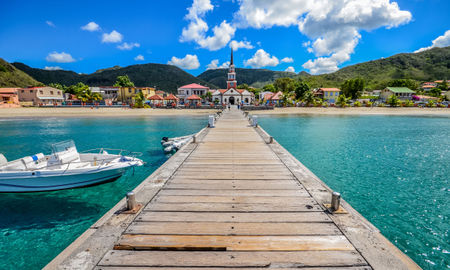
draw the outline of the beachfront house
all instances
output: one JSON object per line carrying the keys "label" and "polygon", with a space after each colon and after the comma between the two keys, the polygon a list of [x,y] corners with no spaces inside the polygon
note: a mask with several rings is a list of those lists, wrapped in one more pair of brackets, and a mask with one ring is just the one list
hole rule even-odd
{"label": "beachfront house", "polygon": [[18,95],[18,89],[20,88],[0,88],[0,108],[5,108],[20,107],[20,105]]}
{"label": "beachfront house", "polygon": [[116,101],[119,95],[119,87],[109,86],[98,86],[94,87],[89,87],[90,90],[94,93],[98,93],[102,96],[103,100],[111,100]]}
{"label": "beachfront house", "polygon": [[24,88],[18,89],[18,93],[19,101],[22,105],[37,106],[56,105],[60,105],[64,101],[63,92],[62,90],[51,87],[44,86],[46,87],[36,87]]}
{"label": "beachfront house", "polygon": [[337,101],[338,97],[340,94],[341,90],[337,88],[319,88],[313,93],[318,97],[329,103],[334,103]]}
{"label": "beachfront house", "polygon": [[189,97],[193,95],[200,96],[207,95],[205,94],[209,91],[209,87],[204,86],[194,83],[193,83],[186,85],[182,86],[177,89],[178,97],[182,102],[186,103]]}
{"label": "beachfront house", "polygon": [[411,100],[412,98],[412,96],[415,92],[412,90],[406,87],[388,87],[383,90],[382,91],[380,97],[382,98],[380,99],[387,100],[390,96],[394,95],[398,97],[399,99],[404,100]]}

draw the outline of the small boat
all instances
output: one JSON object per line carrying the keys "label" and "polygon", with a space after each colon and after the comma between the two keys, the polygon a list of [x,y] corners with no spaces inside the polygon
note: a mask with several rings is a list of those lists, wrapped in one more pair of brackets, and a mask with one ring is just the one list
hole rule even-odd
{"label": "small boat", "polygon": [[[142,160],[137,158],[142,153],[128,152],[118,149],[108,149],[102,148],[89,150],[79,153],[73,141],[69,140],[52,145],[52,155],[46,155],[41,153],[8,162],[4,156],[0,153],[0,193],[11,192],[32,192],[51,191],[92,186],[116,180],[128,169],[137,166],[141,166],[144,164]],[[116,154],[111,154],[107,152],[119,152]]]}
{"label": "small boat", "polygon": [[192,135],[188,135],[179,137],[170,138],[166,137],[162,137],[161,144],[166,154],[173,153],[177,151],[192,140],[195,134],[190,134]]}

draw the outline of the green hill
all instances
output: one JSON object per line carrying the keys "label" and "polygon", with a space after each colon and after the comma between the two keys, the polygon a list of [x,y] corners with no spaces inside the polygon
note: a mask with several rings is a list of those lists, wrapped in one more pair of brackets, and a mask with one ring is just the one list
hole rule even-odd
{"label": "green hill", "polygon": [[36,86],[42,84],[37,81],[22,71],[18,69],[4,60],[0,58],[0,87],[19,87]]}
{"label": "green hill", "polygon": [[159,89],[174,93],[178,87],[186,84],[197,83],[214,88],[218,88],[214,85],[206,82],[192,75],[173,65],[159,64],[147,64],[133,65],[122,68],[118,66],[110,68],[99,70],[91,74],[78,74],[72,71],[56,70],[52,71],[35,68],[33,68],[21,63],[13,63],[14,66],[28,74],[34,78],[46,84],[53,83],[58,83],[68,85],[74,84],[82,82],[90,86],[110,86],[115,83],[117,76],[124,75],[128,75],[131,80],[137,86],[155,86]]}
{"label": "green hill", "polygon": [[440,79],[450,79],[450,46],[443,48],[435,48],[419,53],[407,53],[399,54],[386,58],[362,63],[342,68],[334,73],[312,76],[297,76],[307,81],[314,87],[340,86],[345,80],[359,77],[364,79],[369,89],[382,88],[386,85],[388,81],[395,79],[410,79],[420,81],[432,81]]}
{"label": "green hill", "polygon": [[[238,84],[247,84],[250,86],[258,88],[270,83],[274,82],[277,78],[286,77],[295,77],[296,73],[280,71],[275,71],[264,69],[250,69],[236,68],[236,75]],[[226,88],[226,84],[227,76],[228,69],[216,69],[212,70],[208,70],[200,74],[198,78],[218,86],[220,88]]]}

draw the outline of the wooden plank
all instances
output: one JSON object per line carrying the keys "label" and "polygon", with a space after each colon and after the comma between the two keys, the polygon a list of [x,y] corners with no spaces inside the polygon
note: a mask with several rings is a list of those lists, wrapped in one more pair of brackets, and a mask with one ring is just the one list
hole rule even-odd
{"label": "wooden plank", "polygon": [[131,266],[154,267],[254,267],[269,267],[273,268],[280,267],[337,267],[360,266],[367,265],[363,258],[355,251],[313,251],[291,252],[208,252],[204,251],[188,252],[180,251],[176,252],[166,251],[137,251],[115,250],[106,253],[99,263],[99,266]]}
{"label": "wooden plank", "polygon": [[302,190],[250,190],[198,190],[194,189],[190,190],[178,190],[164,189],[158,194],[163,195],[168,195],[191,196],[199,196],[203,195],[218,196],[266,196],[280,197],[290,196],[288,197],[297,196],[310,196],[306,191]]}
{"label": "wooden plank", "polygon": [[280,204],[284,203],[286,205],[296,205],[313,204],[317,204],[312,198],[308,197],[287,196],[281,197],[257,196],[210,196],[206,195],[202,196],[184,196],[158,195],[154,200],[155,202],[166,203],[227,203],[252,203],[256,204],[261,203]]}
{"label": "wooden plank", "polygon": [[303,204],[297,205],[275,204],[259,204],[237,203],[236,204],[230,203],[163,203],[155,202],[148,204],[145,208],[145,210],[150,211],[177,211],[200,212],[298,212],[323,211],[318,204]]}
{"label": "wooden plank", "polygon": [[252,189],[254,190],[269,189],[273,190],[278,189],[282,190],[291,189],[302,189],[296,182],[292,181],[282,181],[286,183],[263,183],[254,181],[250,183],[236,183],[232,181],[221,181],[221,183],[216,183],[218,182],[212,183],[207,182],[193,183],[179,183],[176,181],[171,181],[166,185],[165,189],[221,189],[219,190],[226,189],[234,189],[238,190],[243,189]]}
{"label": "wooden plank", "polygon": [[134,222],[126,231],[127,234],[154,234],[177,235],[269,235],[273,236],[302,235],[340,235],[342,234],[338,228],[332,223],[228,223],[206,222]]}
{"label": "wooden plank", "polygon": [[[260,269],[259,267],[255,268],[254,267],[250,268],[242,267],[235,268],[223,267],[207,267],[209,268],[201,267],[191,267],[187,268],[183,267],[132,267],[122,266],[118,267],[110,266],[102,266],[94,268],[96,270],[118,270],[122,269],[129,270],[187,270],[185,269],[194,270],[225,270],[223,269],[230,270],[265,270],[269,269],[265,267]],[[372,270],[371,266],[358,266],[354,267],[339,267],[338,269],[335,267],[302,267],[301,266],[301,270]],[[272,269],[281,270],[285,270],[300,269],[299,267],[295,267],[289,268],[270,268]]]}
{"label": "wooden plank", "polygon": [[138,221],[161,221],[176,222],[180,221],[191,222],[264,222],[268,223],[291,222],[331,222],[331,219],[323,212],[290,212],[256,213],[239,213],[235,212],[229,213],[220,213],[184,212],[154,212],[144,211],[135,219]]}
{"label": "wooden plank", "polygon": [[355,249],[343,235],[321,236],[231,236],[209,235],[136,235],[124,234],[114,248],[120,250],[165,250],[169,249],[174,250],[216,250],[239,251],[331,251],[351,251]]}

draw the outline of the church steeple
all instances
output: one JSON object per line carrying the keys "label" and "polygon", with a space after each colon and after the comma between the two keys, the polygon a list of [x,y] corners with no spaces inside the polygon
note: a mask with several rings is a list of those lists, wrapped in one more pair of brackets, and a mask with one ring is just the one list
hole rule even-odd
{"label": "church steeple", "polygon": [[231,47],[231,56],[230,65],[234,65],[233,56],[233,50]]}
{"label": "church steeple", "polygon": [[231,49],[231,54],[229,70],[228,74],[227,85],[227,89],[232,89],[230,88],[236,89],[237,85],[235,68],[234,65],[233,53],[233,49]]}

